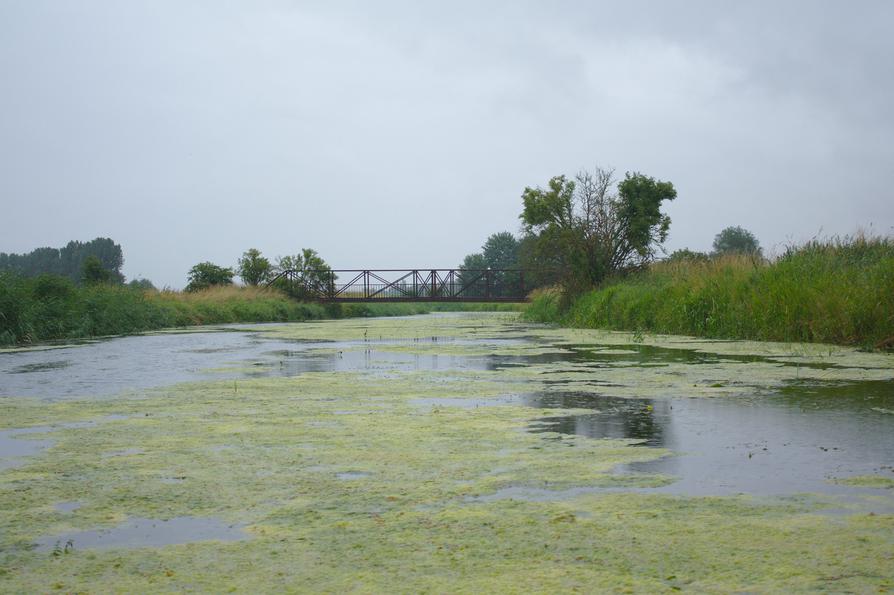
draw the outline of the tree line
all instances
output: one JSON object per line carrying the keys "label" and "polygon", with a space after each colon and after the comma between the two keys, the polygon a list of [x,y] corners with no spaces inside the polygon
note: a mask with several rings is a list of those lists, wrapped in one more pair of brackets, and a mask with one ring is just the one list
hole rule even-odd
{"label": "tree line", "polygon": [[255,286],[273,283],[273,285],[288,292],[296,291],[285,280],[278,277],[287,271],[294,271],[305,279],[305,284],[321,284],[335,279],[331,272],[331,268],[315,250],[306,247],[296,254],[277,257],[273,263],[256,248],[251,248],[242,254],[234,268],[220,266],[207,261],[196,264],[189,270],[186,291],[195,292],[214,286],[233,284],[234,276],[238,275],[245,285]]}
{"label": "tree line", "polygon": [[118,283],[124,283],[124,275],[120,272],[124,262],[122,247],[111,239],[101,237],[87,242],[71,241],[63,248],[42,247],[24,254],[0,253],[0,271],[17,274],[27,278],[45,274],[51,274],[65,277],[76,283],[103,281]]}
{"label": "tree line", "polygon": [[[552,177],[544,187],[526,187],[522,193],[521,232],[519,237],[505,231],[489,235],[480,251],[466,256],[459,268],[469,272],[482,269],[525,269],[525,290],[550,285],[559,285],[568,299],[602,283],[607,279],[642,270],[659,257],[666,255],[663,246],[669,234],[671,218],[660,209],[678,196],[672,182],[658,180],[638,172],[626,173],[622,179],[617,178],[614,170],[598,167],[592,171],[581,171],[571,179],[563,175]],[[760,245],[752,233],[740,227],[728,227],[715,236],[712,254],[683,249],[670,254],[669,259],[708,259],[724,254],[739,253],[762,257]],[[519,273],[494,273],[511,292]]]}

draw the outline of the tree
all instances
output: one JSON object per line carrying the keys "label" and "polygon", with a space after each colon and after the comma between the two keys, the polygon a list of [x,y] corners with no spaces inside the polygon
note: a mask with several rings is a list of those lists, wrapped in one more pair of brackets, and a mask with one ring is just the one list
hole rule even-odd
{"label": "tree", "polygon": [[112,280],[112,273],[104,268],[102,263],[98,257],[94,255],[90,255],[84,261],[82,268],[81,281],[86,285],[93,285],[107,283]]}
{"label": "tree", "polygon": [[510,232],[501,232],[490,235],[482,247],[482,256],[488,268],[495,269],[509,269],[517,267],[518,263],[518,254],[519,242]]}
{"label": "tree", "polygon": [[279,278],[276,282],[276,286],[300,299],[316,294],[325,293],[337,278],[332,272],[331,268],[314,249],[303,248],[299,254],[277,257],[277,261],[274,267],[274,275],[280,275],[288,271],[292,271],[298,280],[297,284],[291,283],[289,279]]}
{"label": "tree", "polygon": [[707,263],[711,258],[708,254],[703,252],[693,251],[687,248],[683,248],[675,251],[669,255],[666,261],[671,262]]}
{"label": "tree", "polygon": [[259,250],[252,248],[243,253],[238,263],[237,272],[245,284],[255,286],[268,280],[272,271],[272,267],[270,261],[261,255]]}
{"label": "tree", "polygon": [[470,296],[479,294],[484,292],[486,281],[481,272],[489,267],[482,253],[473,253],[465,256],[463,263],[459,266],[458,281],[460,285],[467,288],[465,294]]}
{"label": "tree", "polygon": [[716,235],[713,242],[713,250],[715,255],[734,254],[741,254],[761,256],[762,250],[756,237],[750,231],[738,226],[726,228]]}
{"label": "tree", "polygon": [[508,269],[517,269],[519,265],[519,241],[510,232],[501,232],[490,235],[482,247],[482,255],[487,268],[496,271],[491,274],[492,292],[496,295],[517,295],[521,289],[519,272],[504,270]]}
{"label": "tree", "polygon": [[139,279],[134,279],[127,283],[127,286],[133,289],[145,291],[155,291],[156,288],[152,282],[148,279],[142,278],[137,278]]}
{"label": "tree", "polygon": [[86,259],[91,256],[98,258],[103,269],[109,272],[109,281],[124,283],[124,277],[120,270],[124,262],[121,246],[108,238],[96,238],[88,242],[72,241],[61,249],[46,247],[38,248],[26,254],[10,254],[0,253],[0,270],[13,271],[29,278],[43,274],[55,274],[65,276],[74,282],[81,282]]}
{"label": "tree", "polygon": [[582,170],[573,181],[561,175],[550,179],[547,189],[526,187],[522,195],[524,208],[521,216],[526,234],[535,237],[530,256],[538,266],[557,266],[562,272],[562,284],[567,293],[574,293],[598,284],[608,276],[640,268],[652,261],[668,234],[671,219],[660,210],[662,202],[676,199],[676,191],[671,183],[659,181],[639,173],[627,173],[617,187],[617,194],[611,192],[615,184],[613,170],[598,168],[592,173]]}
{"label": "tree", "polygon": [[212,286],[227,285],[232,284],[234,272],[229,268],[225,268],[206,261],[193,266],[188,273],[188,283],[186,287],[186,291],[193,292],[208,288]]}

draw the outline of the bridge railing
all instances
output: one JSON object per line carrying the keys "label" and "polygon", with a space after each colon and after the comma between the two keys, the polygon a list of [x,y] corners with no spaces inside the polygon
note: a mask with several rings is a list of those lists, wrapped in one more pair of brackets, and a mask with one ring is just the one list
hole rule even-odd
{"label": "bridge railing", "polygon": [[280,288],[297,298],[328,302],[375,301],[416,301],[520,302],[526,300],[525,273],[522,269],[409,269],[359,270],[289,270],[279,273],[268,285]]}

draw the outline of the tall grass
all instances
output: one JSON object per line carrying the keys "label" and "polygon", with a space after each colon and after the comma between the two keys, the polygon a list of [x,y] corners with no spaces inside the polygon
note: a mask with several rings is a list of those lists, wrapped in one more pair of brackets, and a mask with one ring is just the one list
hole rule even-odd
{"label": "tall grass", "polygon": [[128,334],[172,327],[243,322],[297,321],[349,317],[397,316],[427,313],[434,310],[505,309],[510,306],[500,304],[355,303],[327,305],[297,302],[275,289],[230,286],[214,287],[199,292],[186,292],[143,290],[114,285],[77,286],[67,279],[52,274],[30,279],[4,273],[0,278],[0,345],[24,344],[54,340]]}
{"label": "tall grass", "polygon": [[611,282],[576,299],[568,310],[560,311],[554,306],[555,298],[548,295],[538,297],[526,315],[530,318],[564,323],[570,326],[683,334],[711,337],[785,341],[825,342],[850,345],[886,347],[894,342],[894,241],[889,238],[859,237],[818,241],[790,249],[773,263],[745,256],[730,256],[704,261],[685,261],[657,263],[649,270],[636,276]]}
{"label": "tall grass", "polygon": [[145,291],[117,285],[76,286],[66,279],[49,275],[29,279],[6,275],[0,278],[0,343],[5,345],[74,338],[126,334],[169,327],[240,322],[295,321],[326,318],[329,314],[322,305],[295,302],[277,291],[253,288],[219,287],[193,293]]}

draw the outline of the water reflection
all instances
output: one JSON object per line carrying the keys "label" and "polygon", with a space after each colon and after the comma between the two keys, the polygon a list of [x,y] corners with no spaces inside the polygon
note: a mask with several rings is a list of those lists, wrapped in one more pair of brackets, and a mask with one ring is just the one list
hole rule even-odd
{"label": "water reflection", "polygon": [[858,475],[880,475],[894,478],[894,415],[883,413],[894,408],[894,383],[886,382],[810,384],[792,383],[773,395],[750,398],[626,399],[574,395],[533,397],[529,402],[535,406],[593,407],[595,413],[550,419],[535,427],[533,431],[552,431],[598,438],[632,438],[645,440],[648,445],[672,449],[675,455],[651,462],[631,465],[619,471],[675,475],[677,482],[657,490],[683,494],[718,495],[742,493],[769,495],[803,492],[847,493],[855,489],[830,484],[830,479]]}
{"label": "water reflection", "polygon": [[669,420],[672,404],[666,400],[619,398],[585,393],[549,393],[528,395],[523,402],[529,406],[543,408],[594,409],[596,413],[543,419],[531,430],[537,432],[556,432],[581,435],[591,438],[627,438],[641,440],[647,445],[659,447],[665,445],[665,428],[669,426]]}

